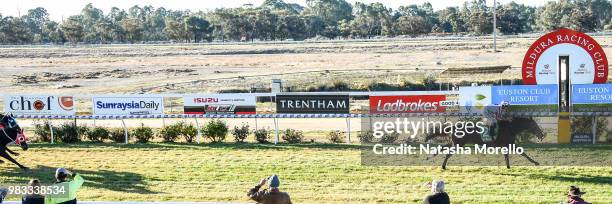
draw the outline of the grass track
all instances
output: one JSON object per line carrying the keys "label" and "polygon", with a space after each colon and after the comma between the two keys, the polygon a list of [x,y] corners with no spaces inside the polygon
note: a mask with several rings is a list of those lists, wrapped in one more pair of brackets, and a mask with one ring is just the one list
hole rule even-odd
{"label": "grass track", "polygon": [[[419,202],[429,191],[422,184],[436,178],[444,178],[453,203],[557,203],[565,199],[564,192],[569,185],[577,185],[588,192],[585,197],[589,202],[602,203],[608,202],[612,196],[612,167],[514,167],[509,170],[502,167],[466,167],[452,166],[446,172],[437,167],[381,167],[361,166],[358,145],[311,144],[295,145],[264,145],[247,143],[243,144],[209,144],[197,145],[175,144],[144,144],[122,145],[99,144],[61,145],[36,144],[28,151],[23,153],[17,160],[33,169],[28,173],[21,172],[10,164],[0,164],[0,183],[26,183],[32,176],[50,184],[55,167],[64,166],[81,173],[88,181],[79,194],[79,200],[137,201],[226,201],[247,202],[246,191],[260,179],[273,173],[281,175],[281,188],[290,193],[295,203],[368,203],[375,202],[394,203]],[[612,146],[603,147],[603,156],[609,156]]]}

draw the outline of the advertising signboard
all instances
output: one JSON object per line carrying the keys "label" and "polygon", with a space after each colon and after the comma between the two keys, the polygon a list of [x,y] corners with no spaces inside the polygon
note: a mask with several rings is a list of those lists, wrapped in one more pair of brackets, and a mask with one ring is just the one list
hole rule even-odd
{"label": "advertising signboard", "polygon": [[309,95],[278,94],[276,97],[276,107],[277,113],[349,113],[349,96],[345,94],[346,95]]}
{"label": "advertising signboard", "polygon": [[559,56],[569,56],[569,69],[572,84],[583,84],[606,83],[608,72],[608,63],[607,58],[603,49],[595,40],[588,35],[571,29],[561,28],[562,29],[546,34],[533,43],[525,54],[522,65],[522,76],[524,84],[532,85],[537,84],[558,84],[559,66]]}
{"label": "advertising signboard", "polygon": [[237,94],[212,94],[208,95],[186,96],[184,98],[184,113],[187,114],[256,114],[256,101],[255,96],[249,96]]}
{"label": "advertising signboard", "polygon": [[572,86],[572,95],[571,99],[573,111],[612,111],[612,84],[576,84]]}
{"label": "advertising signboard", "polygon": [[460,111],[466,113],[481,113],[485,110],[486,106],[492,105],[492,99],[491,94],[492,90],[491,86],[475,86],[473,87],[459,87],[459,99]]}
{"label": "advertising signboard", "polygon": [[148,115],[163,114],[164,110],[163,97],[148,97],[145,96],[141,97],[92,97],[93,109],[93,114],[96,115]]}
{"label": "advertising signboard", "polygon": [[545,84],[541,85],[523,85],[501,86],[492,86],[492,100],[493,104],[498,104],[504,101],[508,102],[511,105],[535,105],[554,104],[558,104],[558,86],[555,84]]}
{"label": "advertising signboard", "polygon": [[429,112],[445,112],[446,107],[441,104],[446,101],[446,95],[385,95],[381,96],[378,95],[369,97],[370,109],[370,113],[374,114],[395,113]]}
{"label": "advertising signboard", "polygon": [[5,107],[4,105],[5,112],[12,113],[18,115],[60,115],[64,116],[69,115],[75,115],[75,109],[74,100],[72,96],[65,96],[43,95],[9,95],[4,98]]}

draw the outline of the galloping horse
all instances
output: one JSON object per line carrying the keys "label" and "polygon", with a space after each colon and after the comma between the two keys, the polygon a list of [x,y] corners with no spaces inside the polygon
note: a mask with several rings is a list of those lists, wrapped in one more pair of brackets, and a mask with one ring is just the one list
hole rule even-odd
{"label": "galloping horse", "polygon": [[[530,134],[534,134],[540,142],[545,136],[545,135],[537,123],[533,119],[529,118],[516,117],[511,119],[511,121],[503,120],[498,122],[496,126],[499,126],[499,134],[494,137],[492,142],[487,144],[483,141],[480,134],[475,132],[469,134],[468,132],[464,137],[460,138],[455,137],[450,134],[430,134],[425,137],[425,142],[429,141],[440,136],[451,137],[451,147],[456,145],[463,146],[468,143],[475,144],[486,144],[489,146],[500,147],[508,147],[508,145],[515,144],[517,135],[524,132]],[[448,161],[452,154],[447,154],[441,167],[445,170]],[[535,165],[540,165],[525,153],[520,154]],[[504,154],[504,156],[507,168],[510,168],[510,162],[508,154]]]}
{"label": "galloping horse", "polygon": [[[11,114],[6,115],[0,114],[0,156],[11,162],[15,164],[20,168],[26,171],[28,168],[20,164],[7,153],[9,153],[15,156],[19,156],[19,154],[11,150],[7,146],[8,144],[13,143],[19,145],[25,152],[28,148],[27,139],[23,132],[23,130],[17,123],[13,115]],[[4,161],[0,160],[0,163],[4,163]]]}

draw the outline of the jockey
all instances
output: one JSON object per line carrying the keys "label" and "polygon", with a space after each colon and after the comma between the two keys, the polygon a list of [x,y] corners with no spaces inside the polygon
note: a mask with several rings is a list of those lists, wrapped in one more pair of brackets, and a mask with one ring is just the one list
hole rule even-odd
{"label": "jockey", "polygon": [[487,106],[484,111],[483,114],[485,120],[487,124],[487,127],[490,127],[486,134],[488,135],[483,135],[483,141],[490,141],[494,138],[491,137],[498,134],[499,129],[496,124],[500,121],[505,120],[507,119],[506,114],[508,110],[509,104],[507,101],[502,101],[498,104],[495,104]]}

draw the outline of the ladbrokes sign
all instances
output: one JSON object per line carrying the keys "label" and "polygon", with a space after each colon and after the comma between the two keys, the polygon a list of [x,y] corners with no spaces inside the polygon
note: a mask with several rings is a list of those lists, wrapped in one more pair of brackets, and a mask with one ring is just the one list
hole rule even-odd
{"label": "ladbrokes sign", "polygon": [[11,95],[4,98],[5,108],[5,112],[9,112],[18,115],[75,115],[75,110],[73,98],[72,96],[61,96],[39,95]]}
{"label": "ladbrokes sign", "polygon": [[276,96],[276,103],[277,113],[349,113],[349,95],[302,95],[280,94]]}
{"label": "ladbrokes sign", "polygon": [[424,112],[443,112],[446,110],[444,106],[441,106],[440,102],[446,101],[446,95],[404,95],[402,96],[370,96],[369,100],[370,102],[370,113],[376,114],[393,113],[401,113]]}

